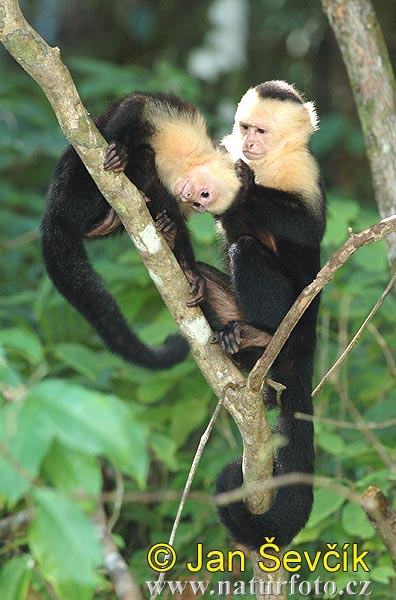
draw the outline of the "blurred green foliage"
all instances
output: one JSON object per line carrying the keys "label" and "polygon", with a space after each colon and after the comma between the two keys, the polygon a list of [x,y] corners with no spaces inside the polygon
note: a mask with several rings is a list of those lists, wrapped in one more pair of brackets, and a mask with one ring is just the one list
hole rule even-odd
{"label": "blurred green foliage", "polygon": [[[115,515],[114,534],[139,583],[156,577],[147,564],[146,555],[149,544],[167,540],[178,505],[175,501],[146,504],[129,498],[142,491],[182,490],[201,433],[215,405],[215,399],[191,358],[169,371],[153,374],[129,365],[109,354],[87,323],[55,292],[45,273],[40,254],[39,226],[47,186],[56,160],[65,142],[46,99],[33,81],[20,71],[0,80],[0,182],[2,217],[0,221],[0,324],[0,389],[3,407],[0,422],[0,508],[4,517],[30,506],[36,510],[31,526],[4,540],[1,547],[0,600],[48,598],[47,583],[64,600],[114,598],[109,583],[97,573],[103,555],[90,517],[101,489],[126,494],[119,516],[115,504],[108,502],[108,512]],[[347,409],[350,401],[367,421],[378,424],[395,416],[395,297],[390,296],[352,354],[315,400],[317,460],[317,474],[333,478],[335,483],[360,492],[373,483],[391,495],[395,487],[394,426],[372,429],[375,444],[365,431],[336,424],[355,421]],[[389,280],[384,243],[372,245],[357,252],[324,291],[318,332],[317,381],[323,376],[360,325]],[[331,543],[358,542],[360,550],[369,550],[370,573],[329,574],[319,569],[314,575],[343,585],[349,579],[372,579],[374,598],[393,599],[391,559],[359,508],[334,490],[317,488],[311,521],[292,546],[313,553]],[[109,240],[90,243],[90,255],[140,337],[150,344],[159,344],[176,328],[126,235]],[[240,452],[238,434],[232,421],[224,411],[219,418],[202,459],[192,489],[207,492],[208,502],[188,501],[176,540],[179,560],[171,579],[187,577],[182,565],[195,556],[196,543],[203,540],[206,548],[226,549],[230,545],[210,503],[216,476],[226,462]],[[196,81],[167,62],[158,62],[150,73],[145,67],[117,66],[90,58],[75,58],[70,64],[84,100],[92,113],[100,111],[107,102],[137,87],[143,89],[170,87],[198,106],[206,106],[203,91]],[[324,261],[347,238],[349,226],[358,231],[379,219],[375,211],[362,207],[357,200],[329,190],[329,224],[323,248]],[[208,216],[195,216],[191,226],[199,259],[218,264],[219,251],[212,219]],[[323,157],[345,127],[343,120],[333,117],[316,144]],[[313,580],[310,572],[300,572],[301,579]],[[235,578],[248,580],[247,573]]]}

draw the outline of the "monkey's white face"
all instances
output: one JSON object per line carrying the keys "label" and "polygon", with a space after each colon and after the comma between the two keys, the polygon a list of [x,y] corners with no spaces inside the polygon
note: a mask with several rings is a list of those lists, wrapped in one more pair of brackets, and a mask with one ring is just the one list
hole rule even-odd
{"label": "monkey's white face", "polygon": [[218,191],[219,183],[215,177],[210,173],[209,169],[203,166],[198,166],[193,168],[187,173],[185,178],[177,178],[174,193],[182,202],[190,204],[192,208],[198,212],[203,212],[207,210],[209,205],[215,202],[218,195]]}
{"label": "monkey's white face", "polygon": [[239,121],[239,127],[242,143],[242,152],[245,158],[249,160],[257,160],[263,158],[275,140],[272,132],[268,126],[261,123],[251,123],[243,121]]}

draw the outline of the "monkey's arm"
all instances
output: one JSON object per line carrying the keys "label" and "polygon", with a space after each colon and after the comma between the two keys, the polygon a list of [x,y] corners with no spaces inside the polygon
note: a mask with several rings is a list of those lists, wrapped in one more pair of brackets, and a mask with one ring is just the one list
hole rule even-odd
{"label": "monkey's arm", "polygon": [[255,183],[253,170],[243,161],[238,159],[235,169],[243,187],[238,204],[240,209],[250,215],[254,215],[256,225],[271,233],[275,238],[288,241],[301,246],[315,247],[319,245],[324,234],[326,221],[324,193],[322,183],[317,181],[317,194],[313,196],[305,196],[278,189],[262,186]]}

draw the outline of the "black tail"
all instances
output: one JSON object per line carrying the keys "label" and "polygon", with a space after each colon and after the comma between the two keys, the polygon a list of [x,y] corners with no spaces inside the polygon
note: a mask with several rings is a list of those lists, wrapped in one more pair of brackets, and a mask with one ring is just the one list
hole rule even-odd
{"label": "black tail", "polygon": [[187,342],[179,335],[169,336],[161,348],[151,348],[144,344],[130,329],[115,300],[106,288],[102,279],[92,268],[81,238],[69,230],[65,231],[57,224],[44,218],[42,226],[42,243],[43,257],[49,276],[58,290],[87,320],[97,332],[111,352],[115,353],[128,362],[151,369],[165,369],[181,362],[186,358],[189,350]]}
{"label": "black tail", "polygon": [[[312,486],[299,484],[282,487],[275,491],[275,498],[270,508],[265,514],[254,514],[250,512],[245,503],[241,501],[219,508],[219,516],[222,523],[226,526],[234,540],[253,549],[258,549],[264,542],[265,537],[275,537],[275,543],[281,547],[288,545],[306,523],[311,511],[313,500]],[[285,437],[288,443],[277,451],[274,462],[274,476],[295,472],[313,474],[314,465],[313,426],[311,422],[295,419],[293,414],[297,411],[312,414],[312,356],[298,359],[293,366],[293,373],[284,373],[274,367],[271,377],[287,386],[281,396],[281,409],[278,418],[275,432]],[[216,486],[217,493],[226,492],[241,486],[243,482],[242,469],[242,458],[238,458],[227,465],[218,478]]]}

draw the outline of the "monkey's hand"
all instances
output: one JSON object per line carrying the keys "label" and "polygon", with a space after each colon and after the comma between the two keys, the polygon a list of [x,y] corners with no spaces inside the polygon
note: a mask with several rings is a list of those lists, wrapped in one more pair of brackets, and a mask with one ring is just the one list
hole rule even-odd
{"label": "monkey's hand", "polygon": [[222,331],[218,331],[213,334],[210,339],[210,343],[219,343],[226,354],[232,355],[236,354],[240,350],[241,338],[241,330],[242,324],[238,321],[231,321]]}
{"label": "monkey's hand", "polygon": [[113,142],[109,144],[107,149],[105,159],[103,165],[104,170],[108,171],[119,172],[123,172],[127,166],[128,160],[128,155],[127,148],[119,142]]}
{"label": "monkey's hand", "polygon": [[234,168],[237,176],[241,183],[245,187],[249,187],[255,184],[254,172],[253,171],[248,164],[241,159],[238,159],[235,164]]}
{"label": "monkey's hand", "polygon": [[193,297],[185,303],[189,307],[193,307],[199,305],[205,298],[205,281],[203,277],[198,273],[186,267],[182,267],[184,272],[187,279],[190,284],[189,294]]}
{"label": "monkey's hand", "polygon": [[165,209],[156,215],[155,219],[155,223],[157,231],[161,232],[166,242],[172,251],[174,250],[178,229],[176,224],[170,217]]}
{"label": "monkey's hand", "polygon": [[122,223],[119,217],[112,207],[110,208],[106,216],[102,222],[96,224],[90,231],[85,234],[85,237],[92,238],[101,236],[105,236],[111,233],[115,230],[122,225]]}

